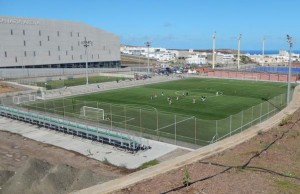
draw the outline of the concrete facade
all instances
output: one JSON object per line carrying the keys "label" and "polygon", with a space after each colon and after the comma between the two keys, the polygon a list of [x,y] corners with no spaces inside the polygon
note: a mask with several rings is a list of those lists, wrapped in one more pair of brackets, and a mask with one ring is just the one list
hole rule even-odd
{"label": "concrete facade", "polygon": [[55,67],[60,68],[85,67],[86,59],[86,53],[85,48],[81,43],[86,39],[88,41],[92,41],[92,45],[87,48],[89,67],[118,67],[120,64],[120,41],[119,37],[111,33],[91,26],[84,23],[70,21],[27,18],[3,16],[0,16],[0,68],[14,68],[18,67],[29,68],[40,68],[44,67],[51,68]]}

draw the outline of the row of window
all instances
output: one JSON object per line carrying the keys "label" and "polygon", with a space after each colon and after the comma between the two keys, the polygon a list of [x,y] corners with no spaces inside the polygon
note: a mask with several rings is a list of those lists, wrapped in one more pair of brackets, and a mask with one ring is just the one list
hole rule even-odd
{"label": "row of window", "polygon": [[[23,45],[26,46],[26,42],[27,41],[23,40]],[[39,44],[39,46],[42,46],[42,42],[40,39]],[[105,50],[106,50],[106,46],[103,46],[102,49]],[[72,52],[74,48],[72,45],[71,48]],[[80,41],[78,41],[78,46],[80,46]],[[58,46],[58,51],[60,51],[60,46]],[[49,35],[48,37],[48,42],[49,40]]]}
{"label": "row of window", "polygon": [[[24,51],[24,57],[27,57],[28,53],[27,51]],[[4,51],[4,57],[7,58],[7,51]],[[51,52],[50,49],[48,52],[48,56],[51,56]],[[33,53],[33,56],[36,56],[36,51],[31,52]],[[68,50],[65,51],[67,57],[68,54]],[[93,53],[91,56],[92,60],[94,57]],[[58,51],[60,51],[60,46],[58,46]],[[80,59],[82,59],[82,55],[80,55]],[[111,54],[111,52],[109,49],[109,54]],[[98,53],[98,55],[98,60],[100,57]],[[71,47],[72,52],[73,50],[73,48]]]}
{"label": "row of window", "polygon": [[[16,55],[15,60],[16,64],[18,62],[18,58]],[[33,56],[35,57],[36,56],[36,52],[34,50],[33,52]],[[58,60],[60,61],[61,60],[61,56],[59,54],[58,56]],[[27,56],[27,52],[25,50],[24,52],[25,58]],[[51,56],[51,52],[49,51],[48,50],[48,55]],[[72,54],[71,56],[72,60],[74,60],[74,56]],[[91,58],[94,59],[94,55],[92,53]],[[7,53],[5,51],[5,57],[7,57]],[[80,55],[80,59],[82,59],[82,55]],[[98,60],[100,57],[98,53],[98,55]],[[67,55],[67,52],[66,53]]]}
{"label": "row of window", "polygon": [[[10,31],[11,36],[12,35],[14,35],[14,32],[12,28]],[[26,35],[26,31],[24,29],[22,30],[24,37]],[[40,29],[38,33],[40,37],[42,34],[41,30]],[[56,31],[58,32],[56,33],[59,38],[60,35],[60,31]],[[73,32],[70,32],[70,37],[73,37]],[[80,33],[78,31],[77,33],[77,37],[80,37]],[[49,35],[48,38],[49,40]]]}

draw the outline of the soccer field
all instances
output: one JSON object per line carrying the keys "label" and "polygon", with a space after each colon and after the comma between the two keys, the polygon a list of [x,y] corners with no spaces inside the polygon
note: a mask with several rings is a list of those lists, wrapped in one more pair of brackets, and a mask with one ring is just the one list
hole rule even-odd
{"label": "soccer field", "polygon": [[[92,107],[89,119],[93,120],[96,118],[97,122],[103,123],[109,125],[137,131],[146,134],[150,134],[187,142],[194,143],[201,145],[209,143],[211,140],[230,135],[243,130],[256,123],[267,118],[276,112],[286,104],[286,83],[280,83],[216,79],[205,79],[193,78],[129,88],[108,91],[65,99],[61,99],[37,103],[30,106],[47,111],[68,116],[82,117],[82,106]],[[96,117],[95,114],[104,114]],[[101,110],[96,112],[94,108]]]}
{"label": "soccer field", "polygon": [[[37,86],[46,87],[47,90],[51,89],[55,89],[60,88],[67,86],[68,87],[73,86],[82,85],[86,84],[86,78],[84,77],[80,77],[82,78],[76,78],[61,80],[50,80],[46,82],[36,82]],[[113,81],[120,80],[124,80],[128,78],[124,78],[109,76],[90,76],[89,78],[89,82],[90,84],[95,83],[100,83]]]}

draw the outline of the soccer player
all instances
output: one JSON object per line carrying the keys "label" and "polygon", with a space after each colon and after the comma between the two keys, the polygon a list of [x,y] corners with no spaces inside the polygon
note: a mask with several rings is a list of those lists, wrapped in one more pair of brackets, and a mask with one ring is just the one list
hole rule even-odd
{"label": "soccer player", "polygon": [[193,98],[193,104],[195,104],[196,100],[197,99]]}

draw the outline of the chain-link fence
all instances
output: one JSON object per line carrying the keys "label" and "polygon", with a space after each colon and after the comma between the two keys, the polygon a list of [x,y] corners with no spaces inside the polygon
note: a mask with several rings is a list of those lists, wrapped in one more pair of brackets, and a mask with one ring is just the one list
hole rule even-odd
{"label": "chain-link fence", "polygon": [[[93,122],[112,130],[124,130],[129,133],[139,136],[185,146],[187,144],[193,147],[206,145],[222,139],[240,132],[252,126],[265,120],[280,111],[286,104],[286,94],[282,94],[271,99],[265,99],[262,103],[247,109],[223,119],[215,120],[204,120],[191,116],[169,113],[160,111],[152,107],[140,107],[132,105],[123,105],[101,102],[77,100],[73,98],[68,98],[43,101],[38,101],[27,103],[21,103],[18,105],[30,111],[38,111],[41,113],[59,115],[62,117],[68,117],[73,119],[82,120]],[[12,101],[6,98],[1,100],[1,104],[12,104]],[[85,112],[89,110],[89,114],[84,115],[82,109],[85,106]],[[100,114],[96,117],[94,114]]]}

